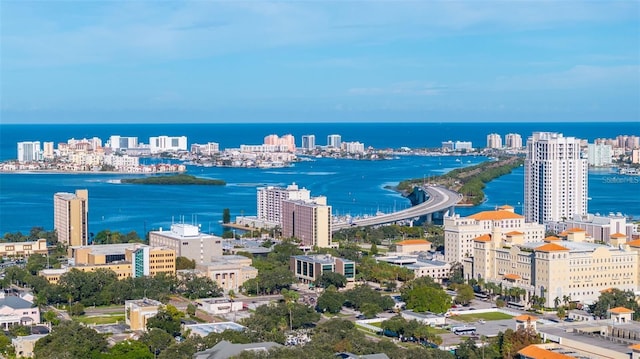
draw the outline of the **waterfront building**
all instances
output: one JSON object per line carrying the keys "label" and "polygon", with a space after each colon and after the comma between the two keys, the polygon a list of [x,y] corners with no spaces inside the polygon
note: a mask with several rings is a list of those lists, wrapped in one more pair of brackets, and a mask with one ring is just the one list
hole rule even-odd
{"label": "waterfront building", "polygon": [[108,142],[108,146],[114,151],[118,152],[117,151],[130,149],[139,147],[138,141],[138,137],[128,137],[116,135],[111,135]]}
{"label": "waterfront building", "polygon": [[327,147],[334,148],[341,148],[341,144],[342,140],[341,141],[341,136],[337,134],[332,134],[327,136]]}
{"label": "waterfront building", "polygon": [[286,152],[290,151],[290,147],[285,144],[272,144],[250,145],[243,144],[239,146],[241,152],[249,153],[282,152]]}
{"label": "waterfront building", "polygon": [[196,263],[204,263],[209,261],[213,257],[218,257],[222,256],[222,237],[201,233],[199,226],[192,225],[181,223],[177,224],[172,224],[169,231],[163,231],[161,227],[158,231],[153,231],[149,232],[149,244],[152,246],[165,247],[174,250],[177,256],[185,257],[196,261]]}
{"label": "waterfront building", "polygon": [[502,144],[502,139],[500,135],[496,133],[492,133],[492,134],[487,135],[487,143],[486,147],[488,148],[495,149],[499,149],[503,147]]}
{"label": "waterfront building", "polygon": [[186,151],[188,147],[187,146],[187,136],[158,136],[156,137],[150,137],[149,142],[150,152],[153,154],[157,153],[166,152]]}
{"label": "waterfront building", "polygon": [[312,198],[308,200],[282,200],[282,233],[285,238],[296,238],[301,241],[301,245],[311,248],[315,247],[324,248],[332,247],[331,216],[332,207],[328,205],[324,196]]}
{"label": "waterfront building", "polygon": [[142,299],[130,300],[125,300],[125,324],[129,325],[131,331],[146,331],[147,329],[146,325],[148,320],[156,315],[163,305],[160,301],[147,298]]}
{"label": "waterfront building", "polygon": [[310,200],[310,191],[304,187],[300,189],[296,183],[293,183],[285,188],[272,186],[260,187],[257,190],[257,219],[273,223],[277,225],[281,225],[282,219],[282,200]]}
{"label": "waterfront building", "polygon": [[[626,217],[619,213],[611,213],[606,216],[597,214],[575,215],[568,219],[561,221],[551,221],[546,223],[547,229],[560,234],[576,228],[584,230],[594,241],[609,244],[616,245],[620,242],[625,242],[632,239],[634,228],[634,224],[627,221]],[[612,239],[623,238],[623,241],[615,240],[612,244]]]}
{"label": "waterfront building", "polygon": [[599,144],[588,144],[588,155],[587,157],[589,166],[601,167],[605,166],[609,166],[612,164],[612,160],[613,154],[611,145]]}
{"label": "waterfront building", "polygon": [[576,231],[565,240],[552,236],[540,241],[526,242],[522,236],[511,236],[500,233],[499,229],[495,228],[492,234],[475,237],[473,253],[464,259],[465,278],[483,279],[500,285],[504,288],[518,287],[524,289],[527,293],[525,300],[532,294],[544,298],[545,307],[554,307],[554,299],[568,296],[574,301],[590,304],[597,300],[602,290],[613,287],[623,290],[637,290],[638,282],[638,250],[627,245],[611,246],[589,243],[585,232]]}
{"label": "waterfront building", "polygon": [[53,159],[55,155],[54,150],[54,142],[43,142],[43,159],[49,159],[47,160]]}
{"label": "waterfront building", "polygon": [[515,213],[513,206],[504,205],[493,211],[485,211],[474,214],[467,217],[460,217],[460,215],[449,216],[444,218],[444,229],[445,261],[449,263],[463,263],[464,258],[473,255],[473,242],[475,238],[491,234],[496,230],[500,233],[509,236],[521,236],[524,242],[531,242],[540,241],[544,238],[545,232],[545,226],[540,224],[527,222],[523,216]]}
{"label": "waterfront building", "polygon": [[524,146],[523,145],[522,139],[520,134],[510,133],[505,136],[505,147],[511,149],[520,149]]}
{"label": "waterfront building", "polygon": [[346,152],[352,154],[361,154],[365,152],[365,147],[363,143],[357,142],[343,142],[342,145],[342,149]]}
{"label": "waterfront building", "polygon": [[344,275],[350,283],[355,280],[356,266],[355,262],[347,259],[332,256],[327,253],[322,255],[303,255],[291,256],[290,261],[290,269],[299,280],[304,283],[313,283],[325,273],[338,273]]}
{"label": "waterfront building", "polygon": [[209,142],[206,144],[192,144],[191,146],[191,150],[190,152],[194,154],[200,154],[208,156],[211,156],[220,152],[219,143],[213,142]]}
{"label": "waterfront building", "polygon": [[28,257],[32,254],[48,255],[48,251],[46,239],[38,239],[37,241],[19,242],[14,242],[0,243],[0,257]]}
{"label": "waterfront building", "polygon": [[273,134],[265,137],[264,140],[264,145],[281,146],[285,146],[286,150],[284,151],[295,152],[296,147],[295,143],[295,139],[293,135],[289,134],[283,135],[281,138],[277,135]]}
{"label": "waterfront building", "polygon": [[88,190],[84,189],[78,189],[75,194],[62,192],[54,194],[54,228],[57,233],[58,241],[67,245],[72,246],[86,245],[88,242]]}
{"label": "waterfront building", "polygon": [[117,171],[128,172],[132,170],[132,168],[137,168],[139,165],[139,157],[135,156],[130,156],[126,154],[124,155],[116,155],[110,154],[103,157],[103,164],[111,166]]}
{"label": "waterfront building", "polygon": [[640,163],[640,149],[633,149],[631,155],[631,163],[636,164]]}
{"label": "waterfront building", "polygon": [[466,150],[464,151],[469,151],[473,150],[473,147],[472,142],[468,141],[456,141],[454,144],[454,150],[459,151]]}
{"label": "waterfront building", "polygon": [[316,142],[315,135],[311,134],[312,135],[303,135],[302,138],[302,144],[301,146],[303,150],[310,151],[314,150],[316,146]]}
{"label": "waterfront building", "polygon": [[226,255],[209,258],[210,260],[196,264],[196,275],[201,275],[210,278],[217,283],[217,285],[225,291],[233,290],[235,292],[239,292],[243,284],[250,279],[256,278],[258,274],[258,270],[252,266],[252,259],[241,255]]}
{"label": "waterfront building", "polygon": [[454,150],[454,145],[453,141],[449,141],[444,141],[441,143],[441,147],[443,152],[449,152]]}
{"label": "waterfront building", "polygon": [[534,132],[527,142],[527,150],[524,168],[524,213],[528,222],[545,223],[549,221],[558,221],[569,218],[575,214],[585,215],[587,211],[587,185],[588,167],[587,160],[581,157],[581,140],[573,137],[564,137],[561,133],[541,132]]}
{"label": "waterfront building", "polygon": [[29,162],[40,161],[42,156],[41,152],[40,141],[27,141],[23,142],[17,142],[17,156],[18,162],[22,163]]}

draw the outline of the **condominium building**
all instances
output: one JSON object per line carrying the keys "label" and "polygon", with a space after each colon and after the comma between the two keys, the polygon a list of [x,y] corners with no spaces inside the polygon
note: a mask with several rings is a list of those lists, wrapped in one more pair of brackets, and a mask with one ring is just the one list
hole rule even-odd
{"label": "condominium building", "polygon": [[132,148],[138,148],[138,137],[128,137],[116,135],[111,135],[108,142],[110,148],[115,151],[124,150]]}
{"label": "condominium building", "polygon": [[502,139],[500,135],[496,133],[492,133],[492,134],[487,135],[487,143],[486,148],[498,149],[502,148]]}
{"label": "condominium building", "polygon": [[316,146],[316,142],[315,135],[303,135],[302,138],[302,149],[305,150],[309,151],[314,150]]}
{"label": "condominium building", "polygon": [[341,135],[336,134],[332,134],[327,136],[327,147],[336,148],[340,149],[342,140],[341,139]]}
{"label": "condominium building", "polygon": [[601,167],[606,166],[610,166],[613,162],[613,151],[610,145],[590,143],[587,147],[588,154],[587,155],[587,160],[590,166]]}
{"label": "condominium building", "polygon": [[558,221],[571,217],[575,214],[585,215],[587,211],[587,183],[588,167],[587,160],[581,157],[581,140],[571,137],[564,137],[561,133],[541,132],[534,132],[532,136],[528,138],[524,170],[525,174],[524,183],[524,213],[528,222],[545,223],[549,221]]}
{"label": "condominium building", "polygon": [[363,143],[359,142],[343,142],[342,144],[342,148],[345,152],[353,154],[361,154],[365,152],[365,147]]}
{"label": "condominium building", "polygon": [[586,233],[577,231],[563,241],[553,236],[541,241],[525,242],[523,236],[505,236],[497,227],[491,234],[480,236],[474,239],[473,255],[465,259],[465,278],[482,278],[487,282],[494,282],[507,288],[518,287],[526,290],[529,296],[536,295],[545,299],[544,306],[553,307],[555,297],[570,296],[571,300],[589,304],[597,300],[602,290],[613,287],[623,290],[638,290],[638,251],[630,246],[624,245],[614,247],[586,242]]}
{"label": "condominium building", "polygon": [[447,152],[455,150],[454,149],[454,145],[453,141],[448,140],[450,141],[445,141],[441,142],[441,147],[443,152]]}
{"label": "condominium building", "polygon": [[312,198],[309,200],[286,200],[282,201],[282,233],[284,237],[300,239],[302,246],[324,248],[332,246],[331,217],[332,206],[327,205],[326,197],[321,196]]}
{"label": "condominium building", "polygon": [[103,160],[103,164],[106,165],[113,166],[117,170],[121,171],[125,171],[130,169],[134,167],[139,167],[139,157],[135,156],[123,155],[116,155],[110,154],[108,155],[104,155]]}
{"label": "condominium building", "polygon": [[505,147],[511,149],[521,149],[523,146],[522,138],[521,138],[520,134],[510,133],[505,136]]}
{"label": "condominium building", "polygon": [[542,224],[526,222],[524,216],[515,213],[513,206],[504,205],[493,211],[485,211],[477,213],[467,217],[461,217],[457,215],[449,217],[445,217],[444,222],[445,261],[449,263],[459,262],[462,263],[464,258],[468,257],[473,255],[473,242],[475,238],[492,233],[497,228],[501,234],[512,236],[522,236],[525,242],[531,242],[540,241],[544,238],[545,232],[545,228]]}
{"label": "condominium building", "polygon": [[264,140],[264,145],[286,146],[286,151],[294,152],[296,148],[294,135],[287,134],[280,137],[277,135],[273,134],[265,137]]}
{"label": "condominium building", "polygon": [[88,190],[84,189],[78,189],[75,194],[62,192],[54,194],[54,228],[57,233],[58,241],[67,245],[74,246],[86,245],[88,242],[88,213],[89,209],[88,202]]}
{"label": "condominium building", "polygon": [[176,151],[187,151],[187,136],[158,136],[156,137],[149,137],[149,144],[151,153],[159,153],[167,151],[175,152]]}
{"label": "condominium building", "polygon": [[204,263],[209,261],[213,257],[217,257],[222,256],[222,237],[201,233],[198,226],[181,223],[178,224],[172,224],[169,231],[158,230],[149,232],[149,245],[154,246],[165,247],[174,250],[177,256],[185,257],[196,261],[196,263]]}
{"label": "condominium building", "polygon": [[17,142],[17,156],[18,162],[24,163],[27,162],[32,162],[41,160],[41,150],[40,141],[28,141],[24,142]]}
{"label": "condominium building", "polygon": [[219,143],[213,142],[209,142],[206,144],[192,144],[191,147],[191,151],[189,152],[196,154],[200,154],[208,156],[211,156],[220,152]]}
{"label": "condominium building", "polygon": [[468,141],[456,141],[454,144],[454,150],[458,151],[469,150],[473,150],[473,146],[472,142]]}
{"label": "condominium building", "polygon": [[259,187],[257,190],[257,219],[273,223],[277,225],[281,225],[282,217],[282,201],[287,200],[310,200],[310,191],[305,188],[300,189],[296,183],[293,183],[285,188],[272,186],[264,187]]}
{"label": "condominium building", "polygon": [[312,283],[322,276],[323,273],[338,273],[344,275],[348,281],[355,281],[356,265],[354,261],[332,256],[327,254],[328,255],[302,255],[292,256],[290,259],[290,269],[298,279],[304,283]]}

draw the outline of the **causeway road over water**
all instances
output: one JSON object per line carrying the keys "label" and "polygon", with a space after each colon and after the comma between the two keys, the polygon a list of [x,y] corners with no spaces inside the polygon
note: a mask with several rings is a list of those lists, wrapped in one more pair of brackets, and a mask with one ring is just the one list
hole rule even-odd
{"label": "causeway road over water", "polygon": [[359,219],[348,223],[332,223],[332,231],[335,232],[345,228],[369,226],[384,224],[415,218],[434,213],[444,211],[453,207],[462,200],[462,195],[458,193],[440,186],[424,186],[423,189],[429,194],[429,199],[422,203],[397,212]]}

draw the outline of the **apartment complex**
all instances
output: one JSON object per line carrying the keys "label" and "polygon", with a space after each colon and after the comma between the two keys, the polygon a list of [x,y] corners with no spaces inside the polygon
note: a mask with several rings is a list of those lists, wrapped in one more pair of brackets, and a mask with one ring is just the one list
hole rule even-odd
{"label": "apartment complex", "polygon": [[119,151],[124,150],[136,148],[139,146],[137,137],[128,137],[116,135],[111,135],[108,142],[110,148],[115,151]]}
{"label": "apartment complex", "polygon": [[337,148],[337,149],[341,148],[342,138],[341,140],[341,135],[336,134],[332,134],[327,136],[327,147],[333,148]]}
{"label": "apartment complex", "polygon": [[270,222],[276,225],[281,225],[282,219],[282,202],[285,200],[310,200],[310,191],[305,188],[300,189],[296,183],[293,183],[285,188],[272,186],[257,188],[257,218],[263,221]]}
{"label": "apartment complex", "polygon": [[57,231],[58,241],[70,246],[88,245],[88,190],[87,189],[76,190],[75,194],[61,192],[54,194],[54,229]]}
{"label": "apartment complex", "polygon": [[17,157],[18,161],[22,163],[29,162],[38,161],[42,159],[42,157],[40,141],[28,141],[24,142],[17,142]]}
{"label": "apartment complex", "polygon": [[638,256],[640,248],[634,248],[628,245],[608,246],[590,243],[585,231],[572,231],[564,241],[552,236],[540,241],[526,242],[523,235],[511,236],[502,234],[499,228],[494,228],[492,234],[480,236],[474,239],[473,255],[465,258],[465,278],[482,278],[486,281],[501,284],[504,288],[517,287],[525,289],[529,295],[536,295],[545,298],[545,306],[552,307],[556,297],[570,296],[571,300],[578,301],[589,304],[597,300],[602,290],[613,287],[623,290],[638,290]]}
{"label": "apartment complex", "polygon": [[[627,221],[626,217],[619,213],[611,213],[606,216],[596,214],[576,215],[562,221],[551,221],[547,223],[547,229],[555,232],[561,234],[571,229],[578,228],[584,230],[595,241],[613,245],[617,245],[617,241],[626,242],[632,239],[634,234],[634,224]],[[612,239],[618,239],[613,242]]]}
{"label": "apartment complex", "polygon": [[365,146],[363,143],[359,142],[343,142],[342,144],[342,148],[345,152],[353,154],[360,154],[365,153]]}
{"label": "apartment complex", "polygon": [[502,139],[500,135],[496,133],[492,133],[492,134],[487,135],[487,143],[486,147],[489,148],[495,149],[499,149],[503,147],[502,143]]}
{"label": "apartment complex", "polygon": [[149,232],[149,246],[164,247],[174,250],[176,255],[191,259],[201,264],[207,262],[213,257],[217,257],[222,256],[222,237],[201,233],[199,227],[194,225],[180,223],[171,225],[170,231],[165,231],[161,228],[157,231],[153,231]]}
{"label": "apartment complex", "polygon": [[613,159],[613,150],[611,145],[601,144],[588,144],[588,153],[587,158],[589,166],[593,166],[598,167],[608,166],[612,165]]}
{"label": "apartment complex", "polygon": [[187,151],[187,136],[162,136],[152,137],[149,138],[149,147],[151,153],[159,153],[169,151],[169,152],[182,151]]}
{"label": "apartment complex", "polygon": [[284,237],[294,237],[300,240],[303,246],[324,248],[332,246],[332,234],[331,229],[332,211],[332,207],[327,204],[326,197],[321,196],[312,198],[308,200],[286,200],[282,201],[282,233]]}
{"label": "apartment complex", "polygon": [[564,137],[561,133],[541,132],[534,132],[527,142],[525,165],[524,212],[527,222],[545,223],[549,221],[558,221],[571,217],[575,214],[585,215],[587,211],[587,184],[588,167],[587,160],[581,157],[581,140],[571,137]]}
{"label": "apartment complex", "polygon": [[295,152],[296,147],[295,142],[295,138],[292,134],[287,134],[280,137],[277,135],[273,134],[265,137],[264,140],[264,145],[283,146],[287,149],[284,151]]}
{"label": "apartment complex", "polygon": [[310,151],[315,149],[316,145],[316,140],[315,135],[303,135],[302,138],[302,143],[301,147],[303,150]]}
{"label": "apartment complex", "polygon": [[520,134],[510,133],[505,136],[505,147],[511,149],[521,149],[523,146],[522,138]]}
{"label": "apartment complex", "polygon": [[306,283],[313,283],[325,273],[330,272],[342,274],[347,278],[347,281],[355,281],[355,262],[353,261],[329,255],[299,255],[297,256],[292,256],[290,260],[290,269],[301,282]]}
{"label": "apartment complex", "polygon": [[21,242],[16,242],[0,243],[0,257],[27,257],[34,254],[48,255],[47,243],[45,239],[38,239],[37,241]]}
{"label": "apartment complex", "polygon": [[485,235],[489,235],[496,229],[502,234],[506,236],[522,236],[524,242],[532,242],[541,241],[544,237],[545,233],[545,229],[544,225],[526,222],[524,217],[516,213],[512,206],[505,205],[498,208],[494,211],[485,211],[477,213],[467,217],[461,217],[457,215],[449,217],[445,217],[444,222],[445,261],[449,263],[459,262],[462,263],[465,258],[473,255],[473,242],[475,238]]}

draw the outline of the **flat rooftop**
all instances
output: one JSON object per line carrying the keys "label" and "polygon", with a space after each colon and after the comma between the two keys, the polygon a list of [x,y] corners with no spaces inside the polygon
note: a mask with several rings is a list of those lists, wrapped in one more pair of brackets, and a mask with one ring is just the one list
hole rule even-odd
{"label": "flat rooftop", "polygon": [[[606,326],[611,323],[602,323],[602,321],[589,321],[584,324],[576,325],[545,325],[537,327],[538,332],[544,333],[548,335],[564,338],[576,341],[582,344],[590,346],[594,346],[621,353],[630,353],[629,345],[635,344],[638,342],[628,341],[622,342],[622,338],[611,337],[607,337],[599,335],[591,335],[574,331],[566,331],[572,329],[587,329],[602,326]],[[636,323],[635,328],[640,327]]]}
{"label": "flat rooftop", "polygon": [[291,257],[308,262],[310,262],[324,264],[333,264],[335,259],[339,259],[343,261],[345,263],[355,263],[352,261],[347,259],[336,257],[334,257],[330,255],[297,255]]}
{"label": "flat rooftop", "polygon": [[120,243],[118,244],[90,245],[82,246],[73,246],[69,248],[75,251],[75,250],[79,249],[89,249],[92,254],[103,254],[107,255],[112,254],[125,254],[127,249],[131,250],[150,246],[140,243]]}
{"label": "flat rooftop", "polygon": [[245,327],[241,325],[234,322],[220,322],[216,323],[204,323],[198,324],[184,325],[185,329],[190,329],[192,334],[197,334],[204,337],[211,333],[221,333],[226,330],[244,331]]}

